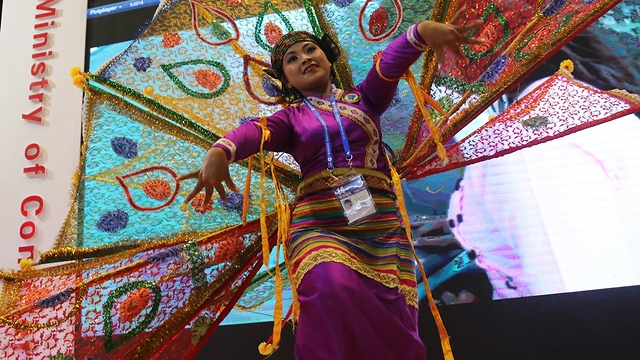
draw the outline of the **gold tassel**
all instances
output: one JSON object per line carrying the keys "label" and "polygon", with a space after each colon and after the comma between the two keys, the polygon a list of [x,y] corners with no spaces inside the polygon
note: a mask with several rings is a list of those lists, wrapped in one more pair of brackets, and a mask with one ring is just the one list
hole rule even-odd
{"label": "gold tassel", "polygon": [[84,89],[88,83],[87,76],[88,75],[81,71],[80,67],[75,66],[77,67],[72,67],[70,71],[70,77],[71,75],[73,85],[81,89]]}
{"label": "gold tassel", "polygon": [[[424,90],[420,88],[415,79],[414,75],[409,68],[405,73],[403,77],[407,82],[421,111],[431,135],[437,145],[437,153],[446,165],[449,160],[446,154],[446,151],[441,141],[439,132],[433,121],[429,112],[426,108],[424,104],[426,102],[428,103],[441,114],[446,115],[438,103],[429,96]],[[441,121],[445,121],[444,117]]]}
{"label": "gold tassel", "polygon": [[449,340],[449,337],[434,300],[429,286],[427,276],[414,248],[410,226],[409,217],[405,205],[400,178],[387,155],[387,159],[389,164],[395,191],[398,202],[398,206],[403,220],[405,231],[415,259],[418,265],[424,282],[432,316],[434,317],[437,327],[445,360],[454,360],[452,351]]}
{"label": "gold tassel", "polygon": [[[274,322],[273,333],[269,340],[260,344],[258,348],[259,352],[265,356],[269,355],[279,348],[279,344],[283,325],[286,321],[283,317],[283,280],[278,257],[288,234],[290,220],[290,216],[286,193],[278,180],[273,160],[269,165],[271,171],[276,203],[277,221],[278,225],[276,239],[275,291]],[[266,174],[266,167],[264,159],[263,145],[270,135],[266,127],[266,117],[262,117],[260,121],[260,125],[263,130],[263,135],[260,149],[261,153],[261,188],[262,192],[261,205],[262,209],[261,216],[261,227],[263,218],[265,219],[264,234],[266,234],[266,214],[265,191],[264,181]],[[269,259],[269,244],[267,236],[263,234],[263,244],[264,262],[267,266]],[[297,318],[299,311],[299,305],[297,301],[297,292],[292,288],[294,301],[292,305],[292,310],[294,314],[294,318]],[[289,272],[288,258],[284,250],[286,268]]]}
{"label": "gold tassel", "polygon": [[34,269],[34,262],[32,259],[28,258],[21,258],[19,264],[20,270],[25,272],[30,271]]}
{"label": "gold tassel", "polygon": [[[270,162],[270,168],[274,185],[278,223],[278,227],[276,243],[276,259],[275,288],[274,324],[271,344],[262,349],[272,352],[279,348],[279,345],[283,323],[282,314],[283,316],[283,281],[279,261],[279,255],[284,242],[288,235],[290,217],[286,194],[278,180],[276,174],[276,170],[273,162]],[[285,261],[286,263],[286,254]]]}
{"label": "gold tassel", "polygon": [[572,61],[573,60],[567,59],[560,63],[560,69],[563,69],[571,73],[574,71],[574,65]]}
{"label": "gold tassel", "polygon": [[261,182],[261,207],[260,222],[262,239],[263,259],[263,264],[268,267],[269,261],[269,253],[270,249],[269,244],[269,238],[266,223],[266,213],[265,190],[265,185],[264,180],[266,176],[263,145],[270,137],[270,132],[267,128],[267,116],[262,116],[258,124],[262,129],[262,135],[260,147]]}
{"label": "gold tassel", "polygon": [[251,156],[248,161],[247,174],[245,184],[245,188],[244,192],[242,212],[242,224],[245,225],[249,207],[249,199],[251,179],[251,172],[253,164],[253,156]]}

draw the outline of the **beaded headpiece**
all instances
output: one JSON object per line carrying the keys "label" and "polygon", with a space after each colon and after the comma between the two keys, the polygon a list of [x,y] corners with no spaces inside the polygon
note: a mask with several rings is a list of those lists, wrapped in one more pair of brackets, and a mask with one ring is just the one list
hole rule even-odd
{"label": "beaded headpiece", "polygon": [[[320,38],[311,33],[304,31],[293,31],[282,36],[275,44],[271,52],[271,69],[267,70],[267,74],[282,81],[284,76],[283,65],[283,58],[289,48],[295,43],[303,41],[309,41],[315,43],[323,51],[329,62],[333,64],[338,58],[340,54],[339,48],[331,38],[325,34]],[[300,97],[299,93],[294,89],[287,88],[286,86],[282,86],[282,93],[284,99],[289,102]]]}

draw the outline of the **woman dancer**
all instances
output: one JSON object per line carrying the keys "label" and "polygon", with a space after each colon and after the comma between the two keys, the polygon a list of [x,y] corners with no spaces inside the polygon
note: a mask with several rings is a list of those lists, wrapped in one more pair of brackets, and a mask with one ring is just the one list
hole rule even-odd
{"label": "woman dancer", "polygon": [[[426,350],[418,334],[417,323],[417,296],[414,263],[410,245],[400,224],[390,178],[390,171],[381,139],[380,116],[389,107],[400,77],[428,46],[433,48],[440,63],[445,46],[458,56],[463,57],[458,44],[479,44],[481,40],[463,36],[481,23],[458,24],[464,9],[459,10],[448,25],[426,20],[414,25],[392,42],[377,59],[365,79],[351,90],[345,91],[332,87],[332,65],[340,55],[329,37],[319,38],[307,32],[297,31],[286,34],[275,45],[271,55],[272,74],[283,83],[283,96],[291,105],[265,118],[245,123],[214,144],[206,155],[200,169],[182,176],[180,180],[196,178],[198,183],[184,201],[188,202],[204,188],[205,204],[209,202],[215,189],[222,200],[226,201],[225,185],[232,191],[238,191],[229,175],[228,164],[259,152],[264,127],[271,134],[264,144],[264,150],[290,153],[300,165],[302,176],[285,248],[291,265],[290,280],[297,291],[300,309],[296,331],[295,355],[297,359],[425,359]],[[347,212],[343,205],[350,202],[355,210]]]}

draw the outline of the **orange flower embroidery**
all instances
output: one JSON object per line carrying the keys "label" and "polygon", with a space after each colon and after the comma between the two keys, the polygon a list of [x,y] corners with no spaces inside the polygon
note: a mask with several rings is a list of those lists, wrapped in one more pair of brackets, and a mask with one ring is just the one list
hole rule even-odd
{"label": "orange flower embroidery", "polygon": [[191,202],[191,204],[195,211],[199,213],[204,213],[208,211],[212,211],[213,207],[212,206],[213,202],[211,200],[206,206],[203,206],[204,200],[204,194],[199,194],[193,198]]}
{"label": "orange flower embroidery", "polygon": [[485,24],[479,36],[479,38],[486,40],[484,43],[480,44],[471,45],[471,47],[475,52],[482,53],[488,51],[496,45],[501,38],[504,32],[502,26],[496,19]]}
{"label": "orange flower embroidery", "polygon": [[242,3],[242,0],[227,0],[226,2],[228,6],[234,6],[238,5]]}
{"label": "orange flower embroidery", "polygon": [[125,322],[129,322],[141,313],[147,306],[152,297],[150,289],[146,288],[142,288],[133,292],[120,304],[118,308],[119,316],[119,321],[123,323]]}
{"label": "orange flower embroidery", "polygon": [[142,188],[145,194],[151,198],[157,200],[166,200],[172,193],[171,188],[168,182],[164,180],[159,180],[155,179],[157,180],[152,180],[146,181],[142,184]]}
{"label": "orange flower embroidery", "polygon": [[238,237],[225,240],[219,244],[214,253],[214,262],[217,263],[228,262],[232,260],[232,258],[245,249],[245,245],[242,237]]}
{"label": "orange flower embroidery", "polygon": [[28,290],[23,299],[23,303],[26,304],[31,304],[36,302],[50,295],[50,291],[48,289],[44,288],[32,288]]}
{"label": "orange flower embroidery", "polygon": [[276,44],[276,43],[283,35],[282,29],[277,25],[270,21],[265,25],[264,32],[264,34],[267,41],[272,46]]}
{"label": "orange flower embroidery", "polygon": [[213,90],[219,86],[223,81],[222,75],[209,70],[201,69],[195,72],[195,78],[199,85],[210,90]]}
{"label": "orange flower embroidery", "polygon": [[163,39],[161,43],[164,48],[171,48],[176,46],[180,44],[181,42],[181,38],[179,34],[174,32],[170,32],[163,35]]}

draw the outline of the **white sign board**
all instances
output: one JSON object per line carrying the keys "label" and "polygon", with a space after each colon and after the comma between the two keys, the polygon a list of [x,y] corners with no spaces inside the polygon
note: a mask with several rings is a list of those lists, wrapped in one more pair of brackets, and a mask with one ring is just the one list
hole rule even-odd
{"label": "white sign board", "polygon": [[0,185],[0,269],[17,268],[21,258],[30,257],[51,249],[69,210],[72,175],[77,170],[81,135],[82,91],[73,85],[69,74],[72,67],[84,65],[87,1],[83,0],[4,0],[0,33],[0,80],[0,155]]}

